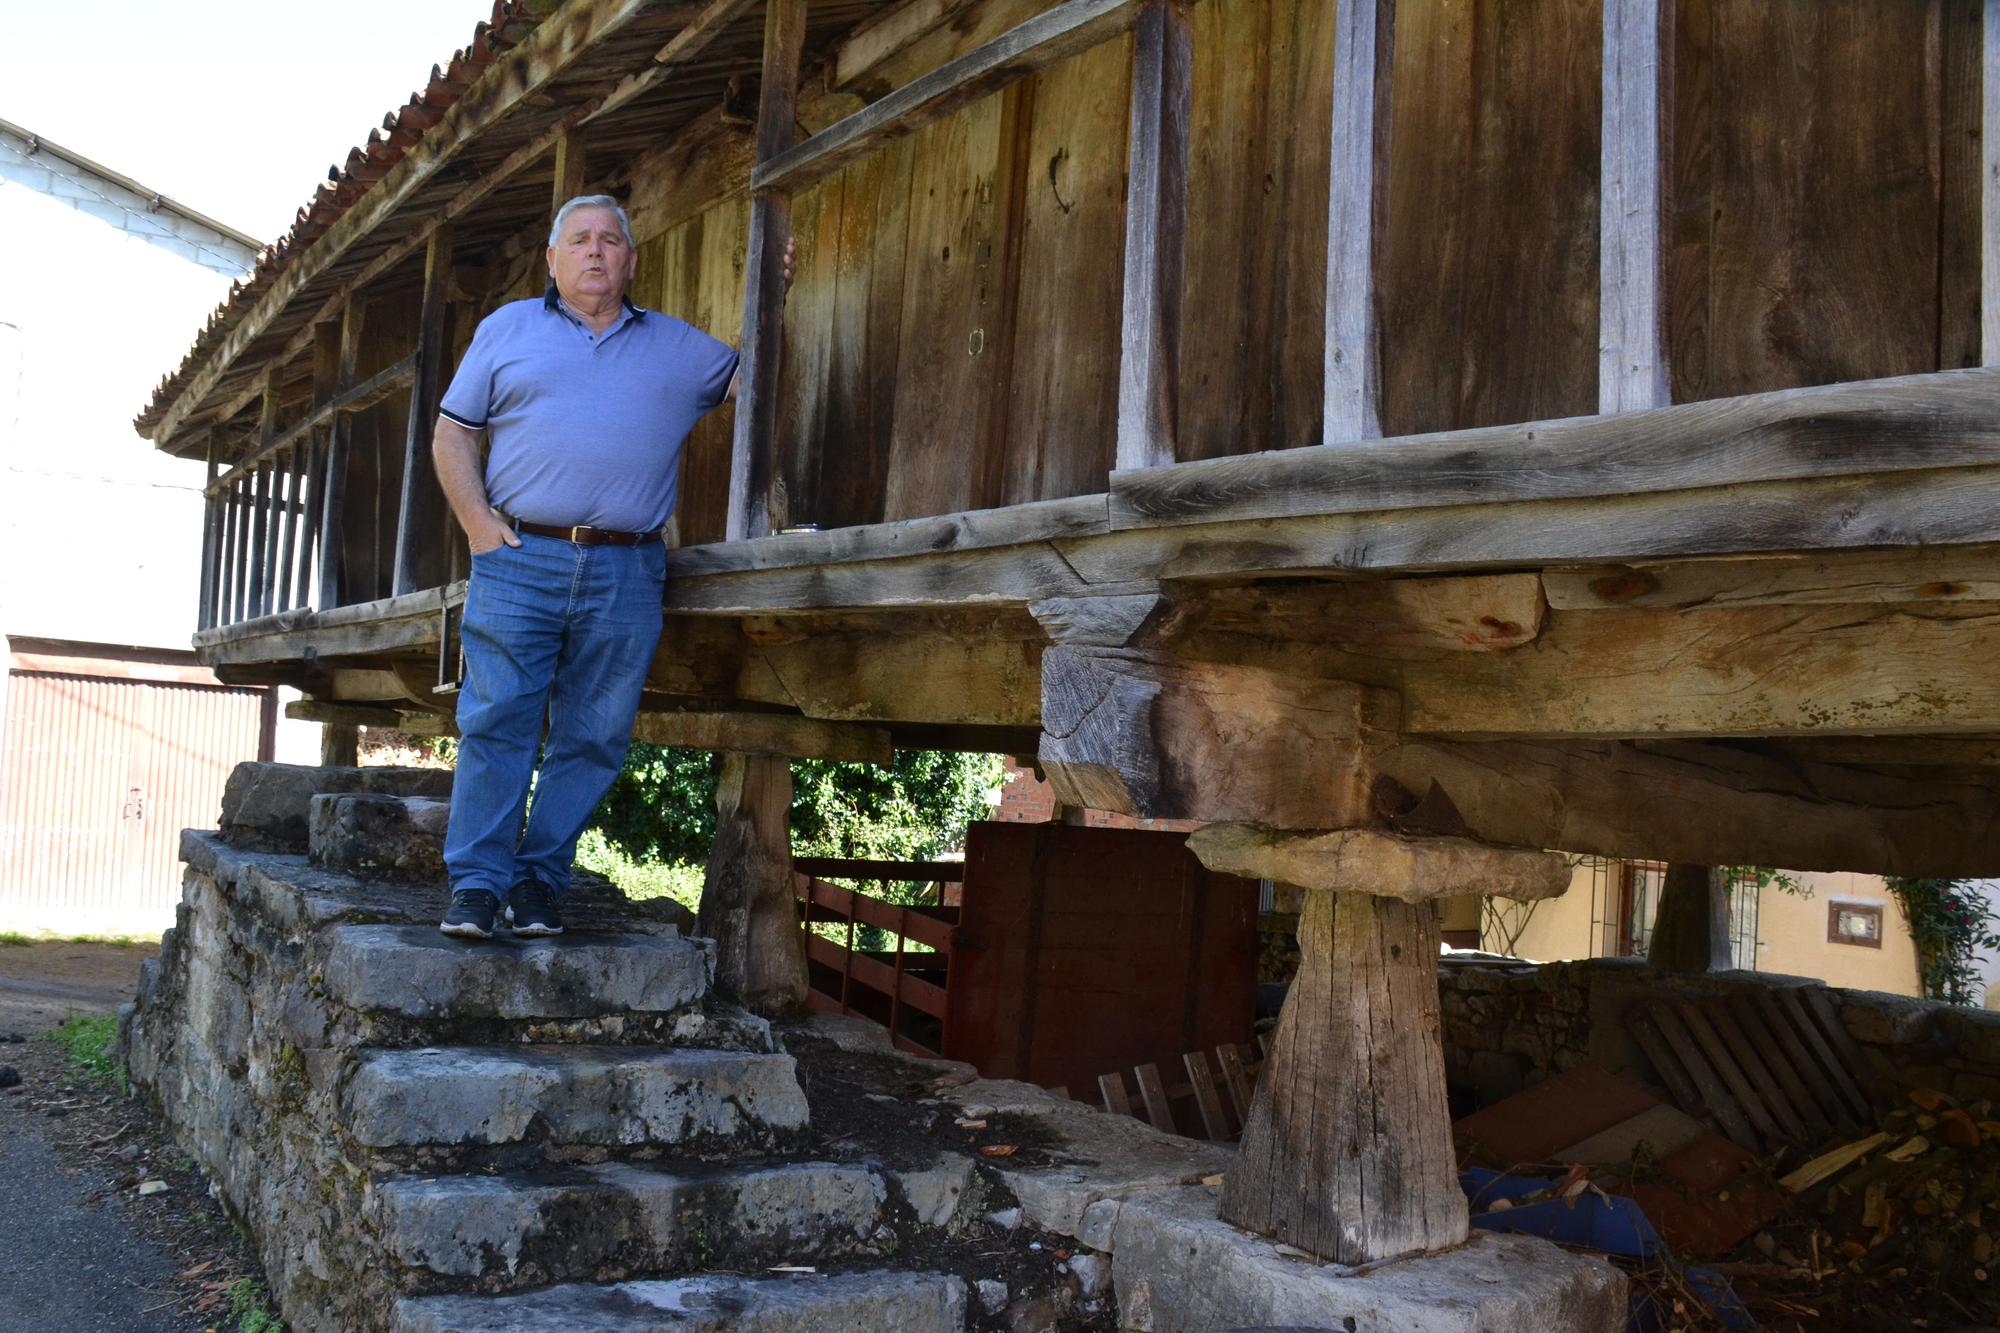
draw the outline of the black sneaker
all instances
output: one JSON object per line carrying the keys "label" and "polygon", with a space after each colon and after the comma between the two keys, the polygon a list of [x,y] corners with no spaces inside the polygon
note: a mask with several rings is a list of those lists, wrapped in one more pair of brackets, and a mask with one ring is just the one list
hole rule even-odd
{"label": "black sneaker", "polygon": [[515,884],[509,893],[506,908],[507,920],[516,936],[550,936],[562,934],[564,928],[554,898],[548,887],[532,874]]}
{"label": "black sneaker", "polygon": [[484,889],[468,888],[454,891],[450,905],[439,926],[440,931],[446,935],[464,938],[488,939],[493,935],[500,904],[496,895]]}

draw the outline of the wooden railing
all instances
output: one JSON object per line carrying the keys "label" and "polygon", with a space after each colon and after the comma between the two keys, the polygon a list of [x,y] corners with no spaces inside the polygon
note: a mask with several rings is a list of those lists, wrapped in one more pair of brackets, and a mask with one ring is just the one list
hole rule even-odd
{"label": "wooden railing", "polygon": [[[885,1026],[898,1050],[937,1056],[945,1049],[948,980],[958,909],[942,902],[945,884],[963,882],[963,863],[914,863],[836,858],[794,858],[794,880],[813,984],[808,1003],[820,1012],[857,1013]],[[829,883],[825,877],[881,883],[925,883],[934,886],[937,903],[902,904]],[[892,937],[892,948],[868,950],[857,947],[860,927],[876,927]],[[822,923],[843,927],[837,940],[813,929]],[[909,949],[913,943],[929,952]]]}

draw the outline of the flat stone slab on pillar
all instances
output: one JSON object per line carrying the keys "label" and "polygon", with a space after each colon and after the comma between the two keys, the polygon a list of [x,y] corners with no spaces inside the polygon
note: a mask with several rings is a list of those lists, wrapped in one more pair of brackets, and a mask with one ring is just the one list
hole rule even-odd
{"label": "flat stone slab on pillar", "polygon": [[953,1276],[923,1273],[871,1272],[754,1279],[726,1276],[703,1276],[664,1281],[638,1281],[606,1286],[559,1286],[517,1296],[491,1297],[461,1296],[406,1298],[397,1303],[393,1327],[397,1333],[607,1333],[824,1333],[834,1329],[931,1332],[963,1328],[966,1298],[963,1280]]}
{"label": "flat stone slab on pillar", "polygon": [[454,773],[441,769],[378,767],[330,767],[260,762],[239,763],[226,780],[218,829],[227,840],[241,846],[265,850],[304,851],[307,845],[311,802],[318,794],[343,793],[449,798]]}
{"label": "flat stone slab on pillar", "polygon": [[1123,1326],[1139,1333],[1207,1333],[1218,1329],[1292,1326],[1369,1333],[1621,1333],[1626,1323],[1626,1278],[1602,1258],[1569,1252],[1538,1238],[1475,1231],[1465,1244],[1444,1252],[1356,1268],[1286,1257],[1270,1242],[1218,1220],[1214,1192],[1199,1188],[1151,1192],[1119,1202],[1112,1228],[1112,1273]]}
{"label": "flat stone slab on pillar", "polygon": [[1569,886],[1572,869],[1561,856],[1539,850],[1495,846],[1459,837],[1411,837],[1370,829],[1294,831],[1241,823],[1219,823],[1198,830],[1189,837],[1188,847],[1209,870],[1311,888],[1357,892],[1415,902],[1470,895],[1533,901],[1561,896]]}
{"label": "flat stone slab on pillar", "polygon": [[556,1143],[614,1146],[666,1145],[802,1128],[809,1113],[792,1056],[711,1050],[567,1045],[364,1051],[341,1095],[344,1125],[358,1142],[375,1148],[517,1143],[539,1134]]}
{"label": "flat stone slab on pillar", "polygon": [[700,999],[707,989],[708,951],[663,926],[658,934],[572,935],[522,941],[503,934],[491,942],[477,943],[443,937],[432,924],[412,925],[354,925],[339,927],[322,969],[323,982],[332,999],[351,1008],[421,1018],[443,1017],[520,1019],[590,1017],[611,1014],[670,1012]]}

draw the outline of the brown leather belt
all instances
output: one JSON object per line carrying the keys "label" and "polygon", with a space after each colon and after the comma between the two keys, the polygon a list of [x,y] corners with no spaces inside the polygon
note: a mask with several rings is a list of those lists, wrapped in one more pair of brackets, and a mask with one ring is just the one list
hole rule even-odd
{"label": "brown leather belt", "polygon": [[517,531],[571,542],[582,545],[599,545],[628,547],[659,538],[658,532],[640,533],[625,532],[580,525],[566,527],[533,523],[516,518],[509,518]]}

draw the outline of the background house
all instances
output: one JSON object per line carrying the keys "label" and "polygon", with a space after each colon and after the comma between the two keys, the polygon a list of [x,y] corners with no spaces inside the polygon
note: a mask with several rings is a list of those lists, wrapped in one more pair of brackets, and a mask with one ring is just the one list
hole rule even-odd
{"label": "background house", "polygon": [[13,259],[0,294],[0,455],[7,503],[0,511],[0,720],[0,931],[147,934],[170,925],[178,896],[177,845],[180,828],[212,823],[222,782],[235,762],[261,756],[317,760],[317,727],[281,721],[273,690],[225,685],[187,649],[187,625],[198,594],[202,465],[136,447],[128,412],[196,322],[221,300],[255,255],[255,240],[21,127],[0,120],[0,244]]}

